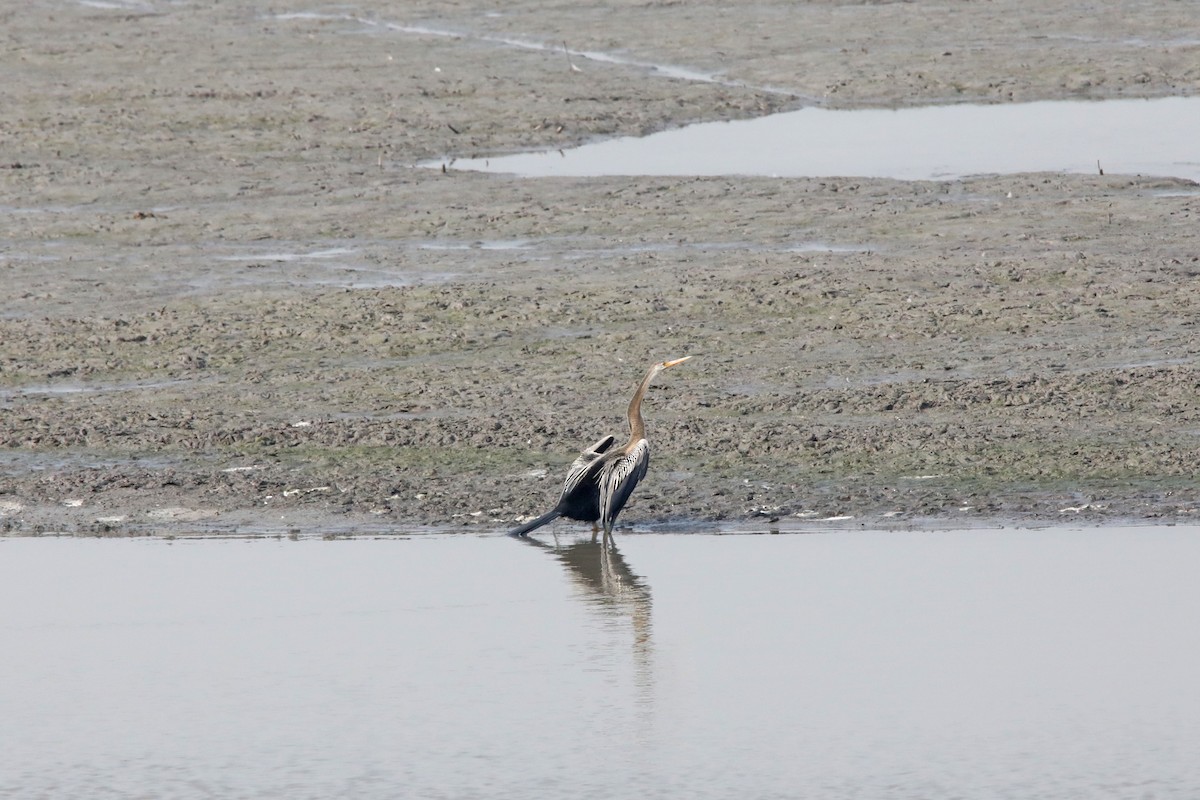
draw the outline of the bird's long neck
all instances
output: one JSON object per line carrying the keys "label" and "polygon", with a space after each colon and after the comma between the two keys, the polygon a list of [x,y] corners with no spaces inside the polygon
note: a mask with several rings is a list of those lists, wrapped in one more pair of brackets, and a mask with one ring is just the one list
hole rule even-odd
{"label": "bird's long neck", "polygon": [[628,417],[630,429],[630,436],[629,447],[645,437],[645,425],[641,411],[642,402],[651,382],[657,373],[656,369],[652,367],[646,374],[632,398],[628,410]]}

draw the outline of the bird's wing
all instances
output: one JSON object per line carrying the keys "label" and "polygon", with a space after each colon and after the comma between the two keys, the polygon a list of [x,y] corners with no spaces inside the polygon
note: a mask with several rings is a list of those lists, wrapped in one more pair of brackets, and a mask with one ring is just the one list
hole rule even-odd
{"label": "bird's wing", "polygon": [[601,521],[606,530],[611,530],[612,525],[636,486],[647,472],[649,461],[649,445],[645,439],[641,439],[631,448],[616,458],[607,461],[602,465],[599,480]]}
{"label": "bird's wing", "polygon": [[609,435],[600,439],[588,448],[584,449],[569,467],[564,483],[563,491],[564,495],[568,493],[582,482],[586,476],[593,472],[595,468],[599,466],[597,462],[605,452],[611,448],[615,441],[615,436]]}

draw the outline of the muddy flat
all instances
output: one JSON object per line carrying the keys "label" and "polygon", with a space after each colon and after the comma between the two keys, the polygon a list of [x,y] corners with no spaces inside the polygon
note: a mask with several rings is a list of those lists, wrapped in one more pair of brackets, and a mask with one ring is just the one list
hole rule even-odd
{"label": "muddy flat", "polygon": [[1200,298],[1200,186],[1174,177],[1037,173],[915,182],[867,178],[625,177],[529,179],[456,170],[453,161],[654,132],[698,121],[744,119],[815,104],[834,109],[1200,94],[1200,22],[1187,4],[1110,3],[1102,13],[1067,2],[996,2],[932,8],[919,3],[683,5],[396,4],[40,2],[0,11],[0,230],[0,523],[10,532],[484,526],[500,530],[548,507],[575,452],[605,433],[622,434],[627,398],[652,360],[697,356],[658,380],[646,403],[653,464],[622,518],[623,524],[772,525],[845,517],[864,525],[1188,518],[1200,505],[1194,466],[1200,454],[1196,311]]}

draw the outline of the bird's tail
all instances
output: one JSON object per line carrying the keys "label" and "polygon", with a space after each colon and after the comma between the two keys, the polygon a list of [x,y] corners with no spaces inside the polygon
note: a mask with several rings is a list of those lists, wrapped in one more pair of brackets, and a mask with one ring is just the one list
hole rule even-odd
{"label": "bird's tail", "polygon": [[531,531],[549,523],[561,516],[559,511],[556,509],[548,512],[532,520],[509,532],[508,536],[523,536]]}

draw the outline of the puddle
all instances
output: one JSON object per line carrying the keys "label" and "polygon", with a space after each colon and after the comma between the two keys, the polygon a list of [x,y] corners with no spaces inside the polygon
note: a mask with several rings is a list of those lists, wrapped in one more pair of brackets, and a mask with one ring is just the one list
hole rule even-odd
{"label": "puddle", "polygon": [[[923,180],[959,178],[967,175],[1042,172],[1133,174],[1200,180],[1200,148],[1196,144],[1196,124],[1200,117],[1200,97],[1175,97],[1152,100],[1066,101],[987,105],[958,105],[897,109],[832,110],[813,107],[751,120],[697,124],[648,136],[613,139],[566,150],[479,159],[455,159],[447,168],[543,177],[746,175],[776,177],[823,177],[846,176]],[[441,161],[421,166],[442,168]]]}
{"label": "puddle", "polygon": [[[560,53],[572,70],[582,71],[577,64],[588,62],[632,68],[647,73],[669,79],[751,89],[771,94],[782,94],[795,98],[796,92],[776,87],[755,86],[726,79],[719,74],[677,65],[641,60],[610,52],[572,49],[560,41],[552,43],[533,39],[499,35],[425,25],[390,22],[347,13],[307,12],[274,13],[269,18],[278,21],[341,22],[353,23],[370,32],[397,33],[412,36],[437,37],[477,42],[507,49]],[[494,18],[502,15],[496,13],[485,13],[483,18]]]}
{"label": "puddle", "polygon": [[1194,621],[1200,602],[1200,527],[823,533],[810,535],[618,535],[614,552],[593,544],[564,525],[528,542],[497,536],[400,535],[346,539],[0,539],[0,672],[0,796],[620,798],[873,797],[995,797],[1192,797],[1200,779],[1194,745],[1200,735],[1200,631]]}
{"label": "puddle", "polygon": [[78,4],[84,7],[105,10],[134,11],[150,11],[154,9],[150,4],[133,0],[78,0]]}
{"label": "puddle", "polygon": [[1193,190],[1160,190],[1150,193],[1156,197],[1172,198],[1183,197],[1200,197],[1200,188]]}
{"label": "puddle", "polygon": [[58,453],[53,454],[16,449],[0,450],[0,475],[11,476],[21,475],[26,476],[33,472],[55,473],[67,470],[99,470],[125,466],[130,466],[150,470],[162,470],[175,466],[175,462],[165,457],[152,456],[144,457],[117,457],[84,451],[78,451],[66,454]]}
{"label": "puddle", "polygon": [[442,250],[455,251],[470,251],[474,250],[497,251],[515,251],[528,250],[537,246],[529,240],[519,239],[521,240],[479,240],[467,242],[450,240],[442,241],[428,241],[415,243],[416,248],[422,250],[438,251]]}
{"label": "puddle", "polygon": [[349,248],[331,248],[307,252],[268,252],[249,254],[235,254],[217,257],[217,260],[226,261],[268,261],[281,263],[307,261],[316,261],[332,259],[355,255],[357,250]]}
{"label": "puddle", "polygon": [[[445,282],[458,276],[453,272],[386,268],[371,265],[375,263],[386,263],[397,249],[409,249],[409,242],[373,241],[357,247],[329,246],[312,249],[285,249],[289,242],[275,242],[264,245],[262,250],[242,249],[223,255],[216,256],[214,260],[238,265],[239,271],[234,274],[220,270],[192,278],[191,285],[200,290],[212,290],[216,284],[254,286],[295,285],[358,289],[386,288]],[[205,247],[210,251],[222,246],[206,243]]]}
{"label": "puddle", "polygon": [[69,382],[23,386],[15,388],[0,388],[0,399],[9,399],[22,396],[45,395],[49,396],[83,394],[98,394],[145,391],[190,384],[195,382],[188,379],[174,379],[163,381],[138,381],[118,383],[97,383]]}
{"label": "puddle", "polygon": [[695,241],[671,238],[661,241],[626,242],[618,239],[615,245],[600,241],[560,238],[533,240],[528,239],[481,241],[441,240],[410,243],[404,246],[426,251],[530,253],[567,260],[653,253],[663,253],[687,251],[704,252],[727,251],[842,254],[871,252],[877,248],[862,245],[839,245],[817,241],[786,242],[775,244],[747,241]]}

